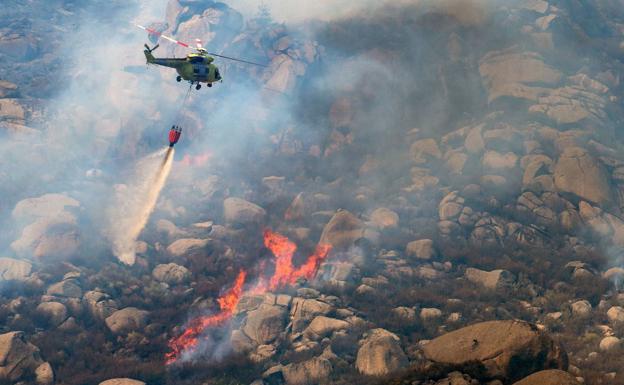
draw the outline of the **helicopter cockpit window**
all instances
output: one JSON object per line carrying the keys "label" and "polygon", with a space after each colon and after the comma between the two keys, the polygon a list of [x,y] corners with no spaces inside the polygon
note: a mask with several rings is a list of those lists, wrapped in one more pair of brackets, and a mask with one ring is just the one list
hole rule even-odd
{"label": "helicopter cockpit window", "polygon": [[193,56],[195,57],[191,57],[190,60],[191,63],[202,63],[204,62],[204,58],[199,56]]}

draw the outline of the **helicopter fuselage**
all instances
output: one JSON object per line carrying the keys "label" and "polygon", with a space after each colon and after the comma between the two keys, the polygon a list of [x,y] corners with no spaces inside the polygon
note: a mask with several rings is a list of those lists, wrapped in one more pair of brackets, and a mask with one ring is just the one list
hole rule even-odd
{"label": "helicopter fuselage", "polygon": [[213,64],[214,58],[203,52],[197,52],[188,54],[186,58],[155,58],[149,50],[143,50],[148,64],[154,64],[167,67],[174,68],[179,75],[179,80],[183,79],[192,83],[204,83],[211,84],[222,79],[217,66]]}

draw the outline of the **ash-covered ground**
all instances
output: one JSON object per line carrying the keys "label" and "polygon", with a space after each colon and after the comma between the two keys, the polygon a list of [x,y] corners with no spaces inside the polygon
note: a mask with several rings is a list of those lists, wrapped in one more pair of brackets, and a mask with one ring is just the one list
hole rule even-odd
{"label": "ash-covered ground", "polygon": [[[293,3],[195,0],[3,1],[0,14],[0,384],[205,385],[420,384],[443,385],[624,384],[624,147],[622,98],[624,67],[624,3],[620,0],[452,0],[320,1],[295,7]],[[266,69],[216,58],[224,81],[197,91],[175,81],[175,70],[145,65],[143,43],[155,44],[134,23],[155,27],[184,42],[200,38],[209,51],[266,64]],[[162,162],[171,125],[184,128],[172,162]],[[161,39],[155,57],[184,57],[189,51]],[[170,174],[153,171],[166,163]]]}

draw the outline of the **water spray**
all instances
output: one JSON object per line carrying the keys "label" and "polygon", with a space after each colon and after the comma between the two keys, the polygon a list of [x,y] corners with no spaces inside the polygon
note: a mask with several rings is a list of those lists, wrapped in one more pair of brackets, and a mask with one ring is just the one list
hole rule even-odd
{"label": "water spray", "polygon": [[136,242],[147,222],[156,204],[161,191],[165,184],[171,169],[175,150],[171,144],[170,147],[160,150],[144,158],[138,163],[130,182],[123,188],[117,191],[114,203],[109,211],[109,237],[112,242],[112,252],[122,262],[128,265],[134,265],[136,258]]}

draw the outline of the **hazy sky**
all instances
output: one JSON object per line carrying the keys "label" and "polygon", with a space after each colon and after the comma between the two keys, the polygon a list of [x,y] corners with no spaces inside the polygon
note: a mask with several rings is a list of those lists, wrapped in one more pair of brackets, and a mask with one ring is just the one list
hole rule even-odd
{"label": "hazy sky", "polygon": [[497,0],[222,0],[243,14],[247,17],[256,15],[259,5],[263,3],[269,6],[274,19],[279,22],[296,23],[308,19],[330,20],[346,16],[356,11],[373,13],[381,6],[388,4],[392,5],[415,4],[426,4],[432,9],[443,9],[447,13],[453,15],[462,23],[470,23],[479,22],[482,18],[487,5]]}
{"label": "hazy sky", "polygon": [[298,22],[307,19],[319,19],[326,20],[345,15],[354,10],[373,5],[378,5],[384,2],[402,3],[409,2],[416,2],[419,0],[223,0],[227,3],[247,16],[255,14],[260,4],[265,3],[270,7],[273,17],[279,22]]}

